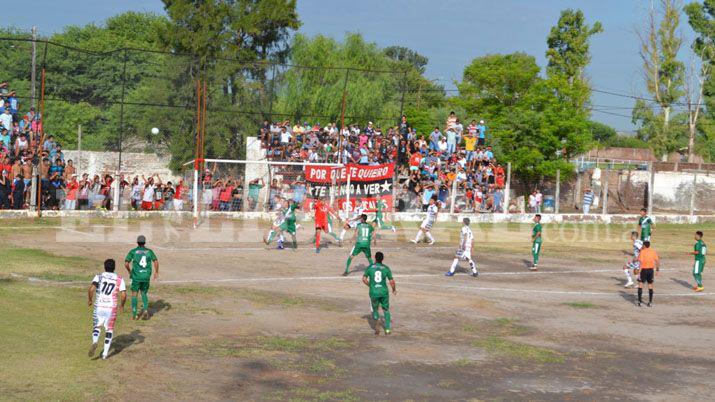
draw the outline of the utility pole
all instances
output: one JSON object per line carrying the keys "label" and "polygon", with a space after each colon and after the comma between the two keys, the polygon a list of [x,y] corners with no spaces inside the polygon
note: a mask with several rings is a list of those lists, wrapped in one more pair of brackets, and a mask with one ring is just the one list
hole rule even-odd
{"label": "utility pole", "polygon": [[31,107],[35,109],[36,101],[35,102],[36,95],[36,49],[37,27],[33,26],[31,31],[32,35],[31,58]]}

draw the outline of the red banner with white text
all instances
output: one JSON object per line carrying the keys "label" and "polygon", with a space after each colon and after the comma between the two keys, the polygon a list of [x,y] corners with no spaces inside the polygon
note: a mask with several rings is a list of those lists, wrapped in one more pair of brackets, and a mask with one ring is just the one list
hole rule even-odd
{"label": "red banner with white text", "polygon": [[[313,199],[334,200],[334,208],[342,211],[346,210],[346,205],[348,190],[350,203],[348,210],[352,211],[359,203],[370,212],[376,211],[377,200],[382,200],[385,205],[384,212],[393,211],[393,191],[394,163],[379,165],[367,165],[349,164],[342,168],[336,168],[325,166],[305,165],[305,178],[309,186],[309,196],[306,202],[312,204]],[[350,185],[348,189],[348,174],[350,178]],[[309,208],[313,205],[305,205]]]}

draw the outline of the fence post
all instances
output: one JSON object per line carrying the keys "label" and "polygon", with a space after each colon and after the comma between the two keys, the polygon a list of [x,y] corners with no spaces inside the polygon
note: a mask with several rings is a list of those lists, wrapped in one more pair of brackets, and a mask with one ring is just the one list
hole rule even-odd
{"label": "fence post", "polygon": [[648,212],[647,212],[649,216],[652,215],[653,203],[654,182],[655,176],[654,167],[652,162],[650,162],[649,165],[650,176],[649,180],[648,191],[648,204],[647,208]]}
{"label": "fence post", "polygon": [[451,201],[450,210],[450,214],[454,214],[455,205],[456,199],[457,185],[457,181],[456,178],[453,182],[452,187]]}
{"label": "fence post", "polygon": [[400,105],[400,119],[404,112],[404,101],[406,89],[406,87],[407,71],[406,69],[403,75],[401,96]]}
{"label": "fence post", "polygon": [[125,47],[123,54],[122,84],[121,96],[120,113],[120,120],[118,151],[118,164],[117,171],[121,172],[122,159],[122,155],[124,123],[124,109],[126,86],[126,76],[127,54],[127,50]]}
{"label": "fence post", "polygon": [[508,214],[508,209],[510,201],[510,197],[511,167],[511,162],[507,162],[507,173],[505,189],[504,202],[503,212],[504,214]]}
{"label": "fence post", "polygon": [[696,195],[697,187],[697,173],[696,171],[693,175],[693,187],[691,193],[690,201],[689,214],[691,218],[691,222],[692,222],[692,218],[694,215],[694,207]]}
{"label": "fence post", "polygon": [[579,171],[577,171],[577,175],[576,186],[573,193],[574,195],[574,208],[577,209],[579,208],[579,204],[581,196],[582,173]]}
{"label": "fence post", "polygon": [[558,214],[559,213],[560,203],[559,201],[560,197],[560,170],[556,170],[556,181],[555,198],[554,203],[555,201],[554,210],[554,214]]}
{"label": "fence post", "polygon": [[111,186],[113,200],[112,203],[112,211],[119,211],[121,195],[120,192],[120,181],[121,181],[119,172],[117,172]]}
{"label": "fence post", "polygon": [[37,203],[38,176],[38,167],[34,166],[32,169],[32,176],[30,194],[30,209],[34,211],[36,209]]}
{"label": "fence post", "polygon": [[608,201],[608,193],[610,174],[610,168],[611,167],[607,166],[605,172],[605,178],[603,187],[602,202],[602,214],[605,214],[604,215],[608,213],[608,207],[607,209]]}

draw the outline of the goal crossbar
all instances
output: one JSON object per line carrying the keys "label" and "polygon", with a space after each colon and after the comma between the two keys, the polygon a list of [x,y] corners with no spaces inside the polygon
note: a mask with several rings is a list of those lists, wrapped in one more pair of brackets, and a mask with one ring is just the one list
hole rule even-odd
{"label": "goal crossbar", "polygon": [[[200,162],[235,164],[257,164],[270,165],[293,166],[318,166],[334,168],[343,168],[347,166],[340,163],[321,163],[299,162],[287,162],[263,160],[246,160],[214,159],[201,159]],[[183,164],[182,166],[194,165],[193,174],[194,178],[193,191],[193,208],[194,228],[198,227],[199,209],[198,211],[199,199],[199,173],[197,161],[198,160],[194,159]],[[348,210],[345,212],[349,213],[350,197],[350,192],[351,178],[349,173],[346,178],[346,184],[347,188],[345,205]]]}

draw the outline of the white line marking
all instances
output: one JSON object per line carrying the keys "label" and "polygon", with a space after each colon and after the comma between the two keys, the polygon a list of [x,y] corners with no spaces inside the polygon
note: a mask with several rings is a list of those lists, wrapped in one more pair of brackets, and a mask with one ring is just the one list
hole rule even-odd
{"label": "white line marking", "polygon": [[[432,284],[400,281],[399,284],[406,285],[460,289],[486,291],[508,292],[525,293],[550,294],[565,295],[582,295],[605,296],[622,296],[615,292],[597,292],[575,291],[562,291],[550,290],[528,289],[498,288],[491,287],[469,286],[446,285],[440,284]],[[715,293],[655,293],[659,297],[663,296],[686,297],[698,297],[715,295]]]}
{"label": "white line marking", "polygon": [[[337,276],[304,276],[282,277],[235,278],[197,280],[166,280],[161,283],[213,283],[234,282],[239,283],[243,282],[284,281],[299,281],[308,280],[312,281],[319,280],[343,280],[360,279],[361,276],[344,277],[335,275]],[[546,271],[532,272],[528,271],[498,272],[486,272],[480,273],[480,276],[521,275],[565,274],[582,273],[588,273],[617,272],[620,270],[608,269],[595,269],[597,270],[574,271]],[[400,274],[396,273],[395,278],[402,278],[437,277],[443,277],[443,273],[433,274]],[[359,274],[359,272],[354,273]]]}
{"label": "white line marking", "polygon": [[[153,248],[161,250],[172,251],[185,251],[189,252],[196,251],[256,251],[271,251],[275,250],[274,248],[256,247],[255,248],[249,247],[244,248],[242,247],[223,247],[209,248],[211,247],[203,248],[183,248],[159,246],[154,245]],[[385,248],[380,248],[380,250],[390,251],[413,250],[413,247],[389,247]],[[348,252],[349,248],[343,247],[345,248],[336,248],[322,249],[322,252],[334,250],[344,250]],[[429,249],[454,249],[454,247],[448,246],[441,247],[439,246],[434,246]],[[314,251],[314,249],[309,247],[305,247],[298,250]],[[375,245],[373,248],[377,248]],[[424,250],[428,250],[426,247]],[[290,250],[286,250],[288,253]]]}

